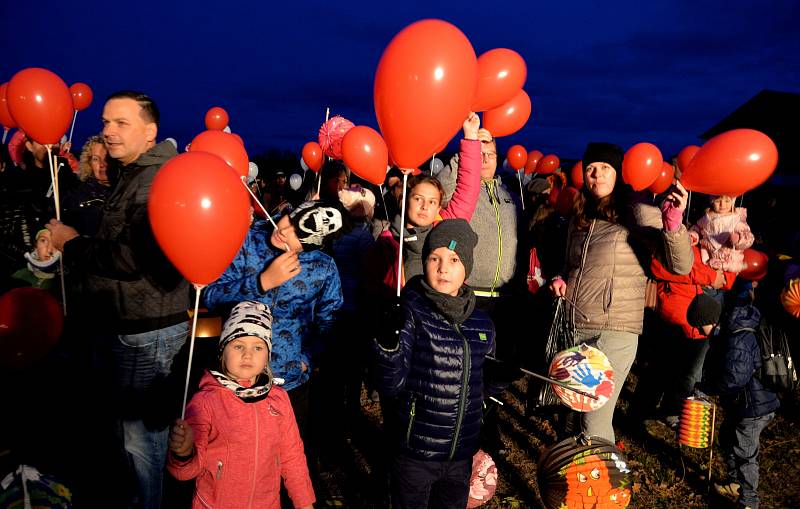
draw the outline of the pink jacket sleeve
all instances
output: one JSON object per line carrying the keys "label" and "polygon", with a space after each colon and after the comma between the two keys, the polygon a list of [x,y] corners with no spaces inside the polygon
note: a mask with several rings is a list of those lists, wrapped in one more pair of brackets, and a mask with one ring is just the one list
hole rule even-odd
{"label": "pink jacket sleeve", "polygon": [[754,242],[754,237],[749,226],[746,221],[746,209],[742,208],[737,208],[736,210],[740,218],[734,229],[734,234],[731,238],[731,243],[734,248],[738,250],[743,250],[751,247]]}
{"label": "pink jacket sleeve", "polygon": [[295,417],[288,395],[285,391],[279,391],[280,411],[285,417],[281,420],[281,449],[280,453],[281,465],[281,475],[289,495],[295,507],[304,507],[315,503],[315,496],[309,474],[304,451],[304,445],[300,436]]}
{"label": "pink jacket sleeve", "polygon": [[210,413],[205,407],[197,398],[193,398],[187,407],[186,416],[186,420],[191,427],[194,437],[194,454],[188,461],[181,461],[170,452],[168,454],[167,469],[173,477],[179,480],[188,480],[196,478],[202,471],[210,433]]}
{"label": "pink jacket sleeve", "polygon": [[481,142],[477,140],[468,140],[462,139],[460,143],[459,164],[457,175],[456,187],[452,197],[446,208],[440,210],[440,216],[444,219],[463,218],[469,222],[475,209],[480,191],[481,149]]}

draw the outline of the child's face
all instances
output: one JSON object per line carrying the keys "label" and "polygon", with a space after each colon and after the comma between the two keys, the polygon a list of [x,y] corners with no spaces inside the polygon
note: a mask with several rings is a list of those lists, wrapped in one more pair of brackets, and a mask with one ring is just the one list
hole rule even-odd
{"label": "child's face", "polygon": [[51,236],[50,231],[45,231],[38,236],[36,243],[36,252],[40,261],[48,261],[54,253],[54,249],[51,243]]}
{"label": "child's face", "polygon": [[295,231],[295,228],[291,222],[288,215],[284,215],[277,223],[277,229],[273,231],[270,241],[273,246],[279,249],[283,249],[287,245],[291,251],[297,253],[303,251],[303,247],[299,240]]}
{"label": "child's face", "polygon": [[222,366],[223,370],[231,379],[238,380],[249,380],[251,384],[255,382],[257,378],[265,369],[267,365],[269,354],[267,345],[263,339],[252,336],[244,336],[231,341],[225,346],[222,356]]}
{"label": "child's face", "polygon": [[438,215],[440,210],[441,195],[439,190],[433,185],[424,181],[411,189],[409,193],[408,204],[408,219],[411,224],[417,226],[428,226],[432,224]]}
{"label": "child's face", "polygon": [[732,198],[728,196],[718,196],[713,199],[711,203],[711,207],[714,212],[718,214],[727,214],[732,212],[733,206]]}
{"label": "child's face", "polygon": [[448,249],[447,247],[439,247],[431,252],[428,256],[425,263],[425,277],[428,284],[438,292],[453,296],[457,296],[459,291],[465,280],[465,268],[457,253]]}

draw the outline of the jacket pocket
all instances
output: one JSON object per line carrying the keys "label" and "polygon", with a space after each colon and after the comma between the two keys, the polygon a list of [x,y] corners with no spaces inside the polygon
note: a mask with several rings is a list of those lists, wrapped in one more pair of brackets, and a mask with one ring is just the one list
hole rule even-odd
{"label": "jacket pocket", "polygon": [[409,445],[416,413],[416,395],[412,394],[411,396],[409,413],[409,417],[406,434],[406,445]]}
{"label": "jacket pocket", "polygon": [[611,308],[613,297],[613,279],[606,280],[603,297],[603,308],[606,313]]}

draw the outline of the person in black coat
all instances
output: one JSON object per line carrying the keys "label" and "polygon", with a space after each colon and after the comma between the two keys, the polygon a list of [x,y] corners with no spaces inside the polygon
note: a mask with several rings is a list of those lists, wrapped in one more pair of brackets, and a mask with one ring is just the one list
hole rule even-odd
{"label": "person in black coat", "polygon": [[430,232],[423,250],[424,275],[412,278],[403,290],[398,317],[384,321],[386,329],[377,335],[376,348],[378,359],[377,377],[382,399],[393,397],[392,412],[386,415],[387,432],[394,449],[391,471],[392,502],[397,508],[465,507],[468,497],[472,458],[478,450],[485,387],[483,371],[485,358],[493,354],[495,345],[495,328],[487,314],[475,308],[475,294],[464,282],[472,268],[477,236],[464,219],[443,220]]}

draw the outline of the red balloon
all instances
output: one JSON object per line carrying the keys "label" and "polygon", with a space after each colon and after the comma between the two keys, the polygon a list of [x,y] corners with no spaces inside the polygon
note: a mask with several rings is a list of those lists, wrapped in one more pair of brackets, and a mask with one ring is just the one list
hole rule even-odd
{"label": "red balloon", "polygon": [[718,195],[738,196],[757,187],[766,181],[776,168],[778,160],[777,148],[772,140],[761,132],[750,129],[737,129],[720,134],[709,140],[697,152],[682,175],[681,180],[688,190],[709,194]]}
{"label": "red balloon", "polygon": [[461,128],[470,111],[477,84],[477,60],[470,42],[458,28],[442,20],[428,19],[411,24],[395,36],[384,51],[376,72],[374,87],[374,105],[379,126],[390,152],[390,158],[403,168],[416,168],[430,158],[436,149],[451,139]]}
{"label": "red balloon", "polygon": [[639,191],[647,188],[654,183],[663,167],[663,158],[661,152],[655,145],[648,143],[638,143],[629,149],[624,156],[622,167],[622,175],[624,182],[632,186],[634,190]]}
{"label": "red balloon", "polygon": [[582,161],[578,161],[572,168],[570,174],[571,181],[573,186],[578,189],[582,188],[584,184]]}
{"label": "red balloon", "polygon": [[578,189],[569,186],[558,192],[557,200],[555,206],[556,210],[561,216],[566,217],[570,216],[573,210],[574,204],[578,194],[580,193]]}
{"label": "red balloon", "polygon": [[543,153],[537,150],[535,150],[528,153],[527,159],[525,165],[525,174],[528,175],[534,173],[536,169],[538,163],[543,156]]}
{"label": "red balloon", "polygon": [[6,97],[6,92],[8,83],[3,83],[0,87],[0,124],[6,129],[11,129],[18,126],[17,125],[10,113]]}
{"label": "red balloon", "polygon": [[667,190],[672,184],[675,172],[674,167],[668,162],[664,161],[662,164],[662,168],[655,180],[648,188],[652,193],[659,194]]}
{"label": "red balloon", "polygon": [[542,157],[539,161],[536,168],[536,174],[547,175],[554,173],[560,166],[560,161],[558,157],[553,154],[549,154],[549,155]]}
{"label": "red balloon", "polygon": [[216,130],[209,130],[201,133],[194,138],[190,145],[190,152],[206,152],[211,153],[220,157],[242,177],[247,177],[249,170],[249,158],[247,153],[240,138],[232,134]]}
{"label": "red balloon", "polygon": [[527,160],[528,155],[525,148],[521,145],[515,145],[510,147],[507,153],[507,159],[510,165],[514,170],[518,171],[525,167]]}
{"label": "red balloon", "polygon": [[383,185],[388,161],[388,149],[383,139],[378,132],[368,126],[357,126],[350,129],[344,137],[341,144],[341,150],[344,163],[349,168],[358,176],[376,185]]}
{"label": "red balloon", "polygon": [[696,154],[700,149],[700,147],[696,145],[690,145],[683,148],[679,153],[676,159],[677,165],[681,172],[685,172],[688,167],[690,162]]}
{"label": "red balloon", "polygon": [[525,90],[520,90],[512,99],[500,106],[491,110],[485,111],[483,119],[484,127],[491,132],[493,137],[500,137],[509,135],[518,131],[526,124],[530,117],[531,111],[531,101]]}
{"label": "red balloon", "polygon": [[6,96],[10,113],[17,124],[30,138],[43,145],[59,143],[61,138],[69,128],[73,117],[73,99],[67,86],[60,77],[48,70],[40,68],[29,68],[18,72],[10,81],[6,90]]}
{"label": "red balloon", "polygon": [[91,105],[93,98],[93,93],[91,88],[87,84],[78,82],[70,86],[69,90],[72,96],[74,110],[78,111],[82,111],[86,109]]}
{"label": "red balloon", "polygon": [[527,75],[527,69],[524,59],[515,51],[504,48],[497,48],[483,54],[477,59],[478,71],[478,80],[477,90],[472,103],[472,111],[480,112],[489,110],[502,105],[512,99],[524,85]]}
{"label": "red balloon", "polygon": [[63,315],[60,305],[50,293],[42,289],[30,288],[15,288],[0,296],[0,366],[8,369],[21,370],[42,359],[57,343],[61,335],[63,323]]}
{"label": "red balloon", "polygon": [[207,112],[205,116],[205,125],[208,130],[222,130],[229,125],[229,117],[226,111],[220,107],[212,107]]}
{"label": "red balloon", "polygon": [[152,185],[148,206],[149,219],[156,239],[167,257],[186,279],[197,285],[206,285],[216,280],[227,268],[241,247],[250,225],[250,207],[249,196],[241,179],[220,157],[210,153],[193,151],[178,155],[166,163],[156,175]]}
{"label": "red balloon", "polygon": [[306,165],[314,172],[319,172],[323,163],[323,154],[320,145],[316,142],[311,141],[305,144],[302,150],[302,158]]}
{"label": "red balloon", "polygon": [[748,266],[739,273],[739,276],[746,280],[755,281],[763,279],[767,275],[768,258],[766,254],[751,248],[749,248],[744,250],[744,261]]}

